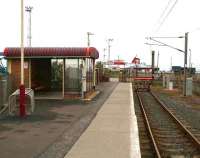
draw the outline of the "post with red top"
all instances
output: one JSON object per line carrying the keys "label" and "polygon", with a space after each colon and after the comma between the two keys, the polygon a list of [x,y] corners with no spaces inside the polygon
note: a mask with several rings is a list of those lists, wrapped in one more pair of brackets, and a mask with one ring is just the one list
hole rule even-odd
{"label": "post with red top", "polygon": [[21,118],[22,116],[22,118],[26,116],[25,103],[25,93],[24,78],[24,2],[25,1],[21,0],[21,83],[19,88],[20,90],[20,100],[19,98],[20,106],[19,105],[20,109],[19,114]]}

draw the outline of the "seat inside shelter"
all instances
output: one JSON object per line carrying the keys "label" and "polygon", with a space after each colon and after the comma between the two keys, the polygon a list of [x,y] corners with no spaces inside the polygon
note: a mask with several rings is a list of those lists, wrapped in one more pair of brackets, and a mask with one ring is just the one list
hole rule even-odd
{"label": "seat inside shelter", "polygon": [[[36,98],[54,99],[63,98],[81,98],[82,93],[87,94],[93,91],[95,84],[95,59],[97,59],[99,55],[97,50],[93,47],[87,48],[53,48],[34,48],[25,48],[24,51],[25,58],[24,61],[24,70],[25,86],[30,87],[34,90]],[[10,74],[14,77],[16,85],[13,86],[17,87],[20,83],[20,48],[5,48],[4,55],[7,59],[8,63],[8,69]]]}

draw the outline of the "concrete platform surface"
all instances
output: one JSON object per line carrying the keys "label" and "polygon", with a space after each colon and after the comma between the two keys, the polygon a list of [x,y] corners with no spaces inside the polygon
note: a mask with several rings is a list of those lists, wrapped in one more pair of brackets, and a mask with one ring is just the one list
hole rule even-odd
{"label": "concrete platform surface", "polygon": [[123,158],[137,158],[141,157],[140,152],[138,132],[137,122],[134,110],[133,102],[132,85],[129,83],[119,83],[115,90],[113,92],[104,104],[100,110],[97,115],[89,126],[72,148],[65,156],[64,158]]}

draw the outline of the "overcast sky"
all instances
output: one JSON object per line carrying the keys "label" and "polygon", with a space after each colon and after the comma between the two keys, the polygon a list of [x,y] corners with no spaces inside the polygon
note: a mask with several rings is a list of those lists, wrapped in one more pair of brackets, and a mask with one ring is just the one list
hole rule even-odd
{"label": "overcast sky", "polygon": [[[132,59],[136,54],[144,62],[149,64],[151,59],[150,53],[150,49],[154,49],[156,52],[160,52],[159,66],[163,69],[169,69],[171,64],[171,57],[173,55],[172,64],[183,66],[183,54],[181,53],[166,47],[151,47],[143,43],[147,42],[144,37],[151,36],[179,36],[184,35],[185,32],[189,32],[189,47],[192,52],[192,64],[200,68],[200,64],[198,60],[200,57],[200,44],[198,44],[200,40],[200,8],[199,10],[200,1],[196,0],[179,0],[172,11],[159,30],[155,30],[159,27],[159,18],[163,12],[169,1],[170,0],[24,0],[25,5],[32,5],[34,8],[32,12],[32,46],[71,47],[87,46],[87,39],[86,32],[91,32],[96,35],[91,36],[91,45],[97,48],[100,53],[100,60],[103,60],[103,49],[107,47],[106,39],[113,38],[111,50],[111,59],[116,59],[119,57],[130,63]],[[3,51],[4,48],[8,46],[20,46],[20,0],[0,0],[0,51]],[[162,41],[184,50],[184,39],[161,39]],[[27,45],[27,22],[28,20],[27,13],[25,13],[25,45]],[[171,6],[177,0],[171,0]]]}

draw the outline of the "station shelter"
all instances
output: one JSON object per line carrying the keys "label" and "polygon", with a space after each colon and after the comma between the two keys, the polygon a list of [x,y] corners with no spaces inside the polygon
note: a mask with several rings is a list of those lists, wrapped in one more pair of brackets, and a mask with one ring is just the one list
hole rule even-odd
{"label": "station shelter", "polygon": [[[74,97],[79,98],[86,95],[94,90],[95,86],[95,61],[99,56],[97,49],[93,47],[24,47],[24,82],[26,88],[31,88],[34,90],[36,98],[61,98],[65,98]],[[4,49],[4,55],[7,60],[7,67],[9,73],[14,79],[14,87],[18,88],[20,83],[20,72],[21,63],[20,65],[21,49],[18,47],[9,47]]]}

